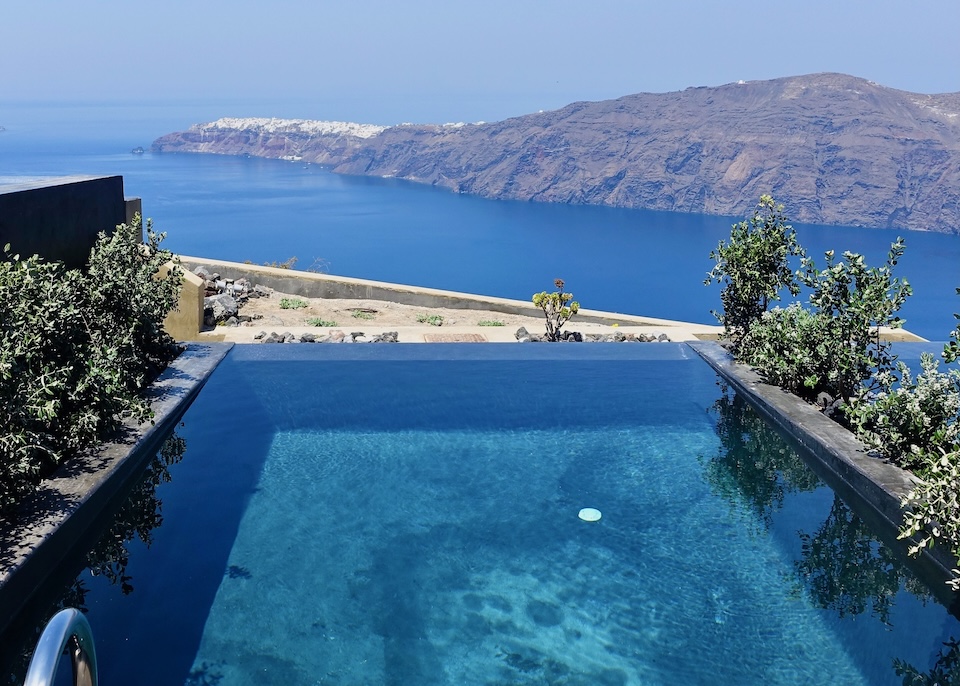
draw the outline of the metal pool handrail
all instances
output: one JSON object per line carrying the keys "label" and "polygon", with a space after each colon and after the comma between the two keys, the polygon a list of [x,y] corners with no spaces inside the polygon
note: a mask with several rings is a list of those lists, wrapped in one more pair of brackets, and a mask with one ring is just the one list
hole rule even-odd
{"label": "metal pool handrail", "polygon": [[48,622],[37,644],[23,686],[50,686],[54,681],[62,654],[67,649],[72,661],[74,686],[98,686],[97,666],[94,642],[91,628],[85,616],[76,609],[70,608],[60,611]]}

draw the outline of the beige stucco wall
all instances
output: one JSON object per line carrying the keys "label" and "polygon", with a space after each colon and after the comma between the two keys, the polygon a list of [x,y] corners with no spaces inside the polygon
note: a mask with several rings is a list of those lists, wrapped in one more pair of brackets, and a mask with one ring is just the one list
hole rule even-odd
{"label": "beige stucco wall", "polygon": [[[176,341],[190,341],[197,340],[203,321],[204,284],[203,279],[183,268],[183,282],[177,307],[169,313],[164,321],[164,328]],[[173,267],[173,263],[167,263],[161,270],[160,277],[166,278]]]}

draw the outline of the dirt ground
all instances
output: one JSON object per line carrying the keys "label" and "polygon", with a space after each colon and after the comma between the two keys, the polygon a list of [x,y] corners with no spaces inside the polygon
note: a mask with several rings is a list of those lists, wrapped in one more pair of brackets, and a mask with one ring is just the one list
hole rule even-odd
{"label": "dirt ground", "polygon": [[[337,328],[345,330],[369,329],[386,330],[391,328],[422,327],[427,331],[449,327],[477,326],[494,328],[491,322],[498,322],[512,331],[523,325],[533,332],[544,327],[543,318],[506,314],[492,311],[418,307],[388,301],[341,299],[307,298],[274,292],[270,297],[250,299],[240,308],[240,315],[250,316],[254,320],[242,325],[259,329],[317,326],[312,320],[321,320],[325,323],[317,328]],[[306,307],[284,308],[280,305],[286,300],[290,303],[306,303]]]}

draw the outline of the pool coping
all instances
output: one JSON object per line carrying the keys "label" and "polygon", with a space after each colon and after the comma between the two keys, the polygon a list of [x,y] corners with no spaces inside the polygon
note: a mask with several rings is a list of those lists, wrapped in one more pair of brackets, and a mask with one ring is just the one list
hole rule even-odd
{"label": "pool coping", "polygon": [[[816,407],[777,386],[765,383],[759,374],[747,365],[736,363],[728,350],[712,340],[686,343],[768,419],[798,442],[820,465],[835,480],[860,502],[853,504],[871,508],[873,514],[897,533],[903,521],[903,512],[900,504],[919,481],[913,474],[883,459],[871,454],[867,446],[850,431],[826,416]],[[945,580],[954,576],[951,570],[960,566],[942,546],[922,551],[920,562],[926,569]],[[939,588],[931,588],[937,595],[956,601],[958,596],[943,593],[948,590],[942,582]],[[906,548],[901,540],[899,548]]]}
{"label": "pool coping", "polygon": [[120,437],[87,454],[76,457],[58,469],[22,506],[23,517],[16,525],[0,527],[0,633],[4,630],[44,582],[49,578],[90,526],[103,512],[118,493],[129,487],[139,474],[145,462],[155,454],[163,440],[181,418],[215,369],[233,347],[233,343],[190,343],[146,391],[154,416],[152,423],[124,422]]}

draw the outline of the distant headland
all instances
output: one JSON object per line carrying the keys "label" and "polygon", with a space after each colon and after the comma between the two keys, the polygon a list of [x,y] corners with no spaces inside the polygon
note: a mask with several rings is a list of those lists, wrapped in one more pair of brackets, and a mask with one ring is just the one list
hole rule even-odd
{"label": "distant headland", "polygon": [[490,198],[599,205],[737,216],[748,214],[761,194],[770,193],[785,205],[795,222],[925,230],[960,234],[960,93],[926,95],[891,89],[857,77],[827,73],[659,93],[642,93],[600,102],[577,102],[557,110],[530,114],[492,123],[390,126],[302,120],[224,118],[156,139],[153,151],[247,155],[319,163],[338,173],[399,178]]}

